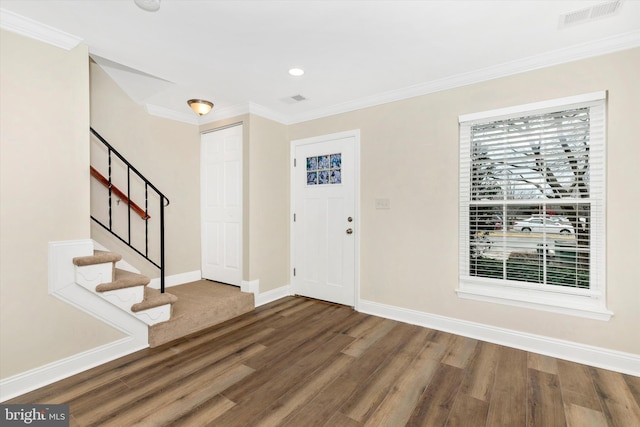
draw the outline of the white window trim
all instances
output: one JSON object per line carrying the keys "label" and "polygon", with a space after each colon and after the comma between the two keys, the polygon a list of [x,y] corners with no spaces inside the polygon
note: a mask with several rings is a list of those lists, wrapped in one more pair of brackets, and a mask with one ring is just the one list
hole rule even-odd
{"label": "white window trim", "polygon": [[459,287],[455,290],[460,298],[497,303],[600,320],[609,320],[614,313],[606,308],[605,257],[605,190],[604,185],[595,190],[600,193],[595,197],[598,201],[591,208],[597,211],[596,215],[599,220],[593,224],[595,231],[592,236],[591,251],[592,262],[590,289],[578,289],[566,287],[551,288],[547,285],[529,284],[522,282],[475,277],[469,276],[469,199],[468,182],[464,182],[465,172],[470,166],[470,129],[475,124],[500,120],[525,114],[542,114],[560,108],[567,109],[578,106],[590,106],[595,114],[601,115],[604,122],[598,134],[591,133],[591,153],[600,157],[603,163],[602,173],[604,181],[606,130],[606,90],[581,95],[459,116],[460,132],[460,165],[459,262]]}

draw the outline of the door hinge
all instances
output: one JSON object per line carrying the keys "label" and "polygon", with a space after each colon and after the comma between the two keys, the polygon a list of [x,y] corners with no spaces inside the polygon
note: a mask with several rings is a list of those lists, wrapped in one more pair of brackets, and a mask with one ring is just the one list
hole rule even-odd
{"label": "door hinge", "polygon": [[296,213],[294,213],[293,216],[293,221],[296,222]]}
{"label": "door hinge", "polygon": [[294,158],[294,167],[298,166],[297,165],[297,160],[298,159]]}
{"label": "door hinge", "polygon": [[295,278],[296,274],[296,268],[294,268],[293,271],[293,275]]}

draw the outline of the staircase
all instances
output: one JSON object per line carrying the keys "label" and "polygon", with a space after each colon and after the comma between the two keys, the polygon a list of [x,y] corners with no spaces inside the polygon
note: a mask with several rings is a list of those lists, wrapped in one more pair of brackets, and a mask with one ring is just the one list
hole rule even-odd
{"label": "staircase", "polygon": [[242,292],[236,287],[206,280],[201,280],[172,287],[172,293],[163,293],[147,286],[150,282],[148,276],[117,268],[115,264],[123,259],[120,254],[104,251],[94,250],[93,255],[72,257],[72,261],[75,269],[75,283],[105,300],[144,323],[148,326],[148,343],[150,347],[156,347],[239,316],[254,309],[254,294]]}
{"label": "staircase", "polygon": [[[92,206],[92,220],[125,245],[160,270],[160,290],[149,288],[150,278],[115,266],[123,258],[117,253],[94,250],[85,247],[73,257],[75,283],[148,325],[148,334],[140,329],[141,324],[129,325],[131,329],[135,329],[140,342],[142,335],[152,348],[230,319],[254,309],[253,294],[243,293],[236,287],[203,280],[175,286],[170,294],[165,292],[164,212],[170,200],[161,192],[95,130],[91,128],[92,156],[99,163],[90,167],[90,173],[99,185],[92,190],[92,197],[97,199],[95,213]],[[102,311],[110,311],[112,316],[121,317],[121,313],[111,307],[107,309],[103,307]],[[149,239],[150,229],[159,231],[158,239]],[[56,295],[75,301],[77,296],[68,297],[60,293]],[[120,323],[131,323],[131,318]],[[132,194],[136,195],[136,203],[132,199]],[[139,187],[134,192],[131,185]]]}
{"label": "staircase", "polygon": [[177,297],[168,293],[162,293],[147,286],[151,280],[143,275],[116,268],[115,264],[123,258],[118,254],[101,251],[94,251],[94,255],[73,258],[76,275],[76,283],[88,290],[95,293],[119,308],[131,314],[148,325],[152,325],[170,320],[172,305],[177,301]]}

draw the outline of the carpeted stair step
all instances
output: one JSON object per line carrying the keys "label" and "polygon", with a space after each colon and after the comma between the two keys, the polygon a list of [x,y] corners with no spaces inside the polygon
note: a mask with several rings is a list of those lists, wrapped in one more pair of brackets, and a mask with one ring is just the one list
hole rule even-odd
{"label": "carpeted stair step", "polygon": [[157,290],[149,288],[150,278],[144,275],[117,268],[114,265],[123,258],[119,254],[103,251],[94,251],[94,255],[73,258],[73,262],[76,267],[76,283],[90,291],[98,293],[104,299],[119,308],[129,313],[150,326],[170,320],[173,309],[173,304],[179,299],[175,296],[167,293],[162,294]]}
{"label": "carpeted stair step", "polygon": [[114,278],[112,282],[102,283],[97,286],[95,290],[98,292],[103,292],[139,286],[146,286],[151,280],[146,276],[139,274],[116,268],[114,269]]}
{"label": "carpeted stair step", "polygon": [[176,296],[168,293],[162,293],[158,290],[147,287],[145,287],[144,299],[142,302],[132,305],[131,310],[134,313],[168,304],[174,304],[178,299]]}
{"label": "carpeted stair step", "polygon": [[255,306],[253,294],[241,292],[238,287],[204,280],[197,281],[170,287],[171,293],[177,297],[177,302],[172,305],[171,320],[155,324],[149,327],[149,347],[155,347],[221,323],[253,310]]}
{"label": "carpeted stair step", "polygon": [[99,251],[94,251],[94,255],[78,257],[73,258],[73,264],[79,267],[106,263],[117,262],[121,260],[122,256],[116,253],[111,252]]}

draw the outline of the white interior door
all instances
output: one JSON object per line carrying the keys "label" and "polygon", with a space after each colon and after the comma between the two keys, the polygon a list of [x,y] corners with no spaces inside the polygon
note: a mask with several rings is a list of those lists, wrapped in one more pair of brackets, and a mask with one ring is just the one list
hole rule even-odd
{"label": "white interior door", "polygon": [[293,210],[292,237],[292,265],[294,270],[292,280],[293,290],[297,294],[351,306],[355,305],[356,277],[356,256],[358,229],[356,198],[357,185],[356,160],[358,131],[294,141],[292,149],[294,164],[292,175],[292,204]]}
{"label": "white interior door", "polygon": [[242,279],[242,149],[243,129],[242,125],[227,128],[203,134],[201,138],[201,166],[202,246],[201,250],[202,258],[201,265],[203,278],[240,286]]}

